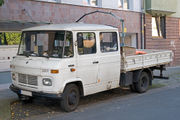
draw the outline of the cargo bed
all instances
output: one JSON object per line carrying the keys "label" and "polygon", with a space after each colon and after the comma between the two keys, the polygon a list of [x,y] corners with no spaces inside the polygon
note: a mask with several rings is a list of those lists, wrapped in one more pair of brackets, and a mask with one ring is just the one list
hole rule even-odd
{"label": "cargo bed", "polygon": [[172,61],[173,57],[172,51],[168,50],[140,50],[146,52],[146,54],[140,55],[135,55],[127,56],[123,57],[122,55],[121,69],[121,72],[126,72],[140,69],[153,67],[156,66],[168,64]]}

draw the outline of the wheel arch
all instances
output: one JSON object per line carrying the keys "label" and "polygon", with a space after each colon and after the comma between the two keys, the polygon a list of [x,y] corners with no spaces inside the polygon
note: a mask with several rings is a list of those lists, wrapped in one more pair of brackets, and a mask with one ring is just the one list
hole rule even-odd
{"label": "wheel arch", "polygon": [[71,80],[69,81],[64,84],[63,91],[64,92],[66,86],[70,84],[74,84],[78,87],[80,92],[80,96],[84,96],[84,91],[83,84],[81,80]]}
{"label": "wheel arch", "polygon": [[147,68],[139,70],[133,72],[133,82],[138,82],[138,80],[142,72],[146,72],[148,75],[150,79],[149,81],[149,85],[152,85],[153,76],[153,72],[151,68]]}

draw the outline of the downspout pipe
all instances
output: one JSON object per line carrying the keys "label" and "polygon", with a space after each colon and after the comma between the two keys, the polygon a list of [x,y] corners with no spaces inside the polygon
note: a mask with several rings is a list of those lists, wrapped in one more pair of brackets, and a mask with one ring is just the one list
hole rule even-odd
{"label": "downspout pipe", "polygon": [[144,49],[146,49],[146,17],[145,13],[143,13],[144,17],[143,16],[144,20]]}
{"label": "downspout pipe", "polygon": [[143,13],[141,13],[140,18],[140,22],[141,26],[140,24],[141,37],[141,44],[140,48],[143,49],[143,42],[144,44],[143,40],[144,42],[143,35]]}
{"label": "downspout pipe", "polygon": [[145,19],[145,6],[146,8],[145,4],[146,0],[142,0],[142,4],[141,13],[140,20],[141,26],[140,30],[141,28],[141,49],[146,49],[146,28],[145,25],[146,27],[145,22],[146,22]]}

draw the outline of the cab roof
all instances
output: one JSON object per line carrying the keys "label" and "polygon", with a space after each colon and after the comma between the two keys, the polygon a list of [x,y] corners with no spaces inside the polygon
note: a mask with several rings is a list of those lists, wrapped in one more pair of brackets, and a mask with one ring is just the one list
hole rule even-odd
{"label": "cab roof", "polygon": [[109,30],[107,31],[114,30],[112,31],[119,30],[115,27],[104,25],[96,24],[92,24],[76,23],[70,23],[68,24],[53,24],[40,26],[24,29],[21,31],[47,31],[60,30],[75,31],[105,31]]}

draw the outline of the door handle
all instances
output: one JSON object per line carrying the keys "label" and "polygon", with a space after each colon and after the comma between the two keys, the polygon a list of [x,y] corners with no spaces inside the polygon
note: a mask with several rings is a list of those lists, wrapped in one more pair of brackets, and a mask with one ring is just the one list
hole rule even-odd
{"label": "door handle", "polygon": [[94,61],[93,64],[98,64],[100,62],[98,61]]}
{"label": "door handle", "polygon": [[76,65],[72,64],[70,65],[67,66],[69,67],[74,67]]}

